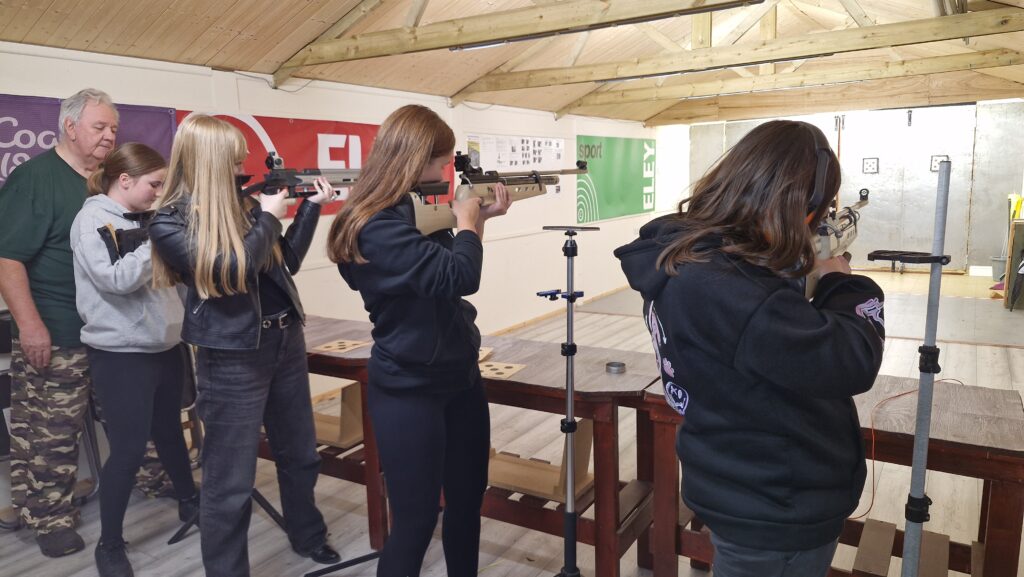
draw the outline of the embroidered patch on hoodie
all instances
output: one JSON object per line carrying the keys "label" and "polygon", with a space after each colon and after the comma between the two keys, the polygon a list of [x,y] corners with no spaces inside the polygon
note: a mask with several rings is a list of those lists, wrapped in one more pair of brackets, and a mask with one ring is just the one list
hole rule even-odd
{"label": "embroidered patch on hoodie", "polygon": [[686,390],[668,379],[675,377],[675,370],[670,360],[662,355],[662,346],[667,345],[668,341],[664,328],[657,315],[652,301],[645,316],[645,322],[652,338],[652,342],[658,368],[661,372],[666,402],[676,411],[684,416],[690,399]]}
{"label": "embroidered patch on hoodie", "polygon": [[883,309],[883,305],[878,298],[873,298],[855,307],[855,311],[858,316],[873,321],[878,324],[884,326],[884,321],[882,315]]}

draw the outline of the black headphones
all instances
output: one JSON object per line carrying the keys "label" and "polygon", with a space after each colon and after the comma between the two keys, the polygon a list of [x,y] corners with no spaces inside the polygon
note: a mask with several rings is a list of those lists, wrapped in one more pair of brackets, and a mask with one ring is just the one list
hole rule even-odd
{"label": "black headphones", "polygon": [[816,166],[814,186],[814,191],[808,206],[808,216],[815,214],[823,200],[824,194],[826,174],[831,160],[831,149],[823,133],[816,127],[807,123],[803,123],[811,133],[814,139],[817,162]]}

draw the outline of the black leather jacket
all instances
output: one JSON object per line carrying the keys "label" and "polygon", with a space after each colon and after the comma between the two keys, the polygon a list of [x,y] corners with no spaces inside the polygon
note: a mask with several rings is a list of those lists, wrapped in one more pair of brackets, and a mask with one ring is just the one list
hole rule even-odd
{"label": "black leather jacket", "polygon": [[[310,245],[319,219],[320,205],[305,200],[299,208],[293,222],[282,238],[280,221],[268,213],[263,213],[258,206],[250,211],[252,226],[243,240],[247,256],[246,293],[203,300],[196,291],[193,273],[195,263],[187,230],[188,203],[178,203],[160,208],[149,224],[149,234],[153,248],[169,267],[180,275],[188,289],[182,339],[192,345],[218,349],[252,350],[259,347],[261,316],[259,289],[260,272],[271,257],[274,243],[279,243],[284,259],[282,265],[273,266],[265,272],[264,278],[269,277],[288,295],[300,319],[304,322],[304,313],[292,276],[297,273]],[[230,270],[236,270],[233,262]]]}

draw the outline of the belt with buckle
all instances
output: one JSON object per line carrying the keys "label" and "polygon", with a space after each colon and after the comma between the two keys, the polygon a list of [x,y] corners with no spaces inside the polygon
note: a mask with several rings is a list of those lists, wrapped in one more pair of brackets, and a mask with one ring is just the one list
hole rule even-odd
{"label": "belt with buckle", "polygon": [[292,322],[294,314],[290,311],[289,311],[268,317],[263,317],[261,321],[261,329],[269,329],[273,328],[282,329],[287,328]]}

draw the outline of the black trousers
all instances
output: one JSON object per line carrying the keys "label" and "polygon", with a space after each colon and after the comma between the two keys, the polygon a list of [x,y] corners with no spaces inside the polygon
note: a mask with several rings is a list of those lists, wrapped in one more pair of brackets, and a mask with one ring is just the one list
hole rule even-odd
{"label": "black trousers", "polygon": [[436,525],[442,490],[444,495],[442,539],[448,577],[476,577],[478,570],[480,531],[480,512],[486,487],[490,441],[489,409],[482,385],[479,381],[469,389],[451,393],[435,393],[420,391],[390,391],[377,386],[371,375],[367,402],[377,441],[392,514],[393,527],[382,553],[377,572],[378,577],[414,577],[419,575],[425,553]]}
{"label": "black trousers", "polygon": [[110,448],[110,455],[103,467],[100,480],[101,538],[105,543],[119,542],[123,537],[123,521],[135,477],[144,457],[146,443],[151,438],[179,499],[191,497],[195,490],[180,418],[185,366],[181,350],[177,347],[160,353],[140,353],[112,352],[86,348],[93,385],[103,411]]}

